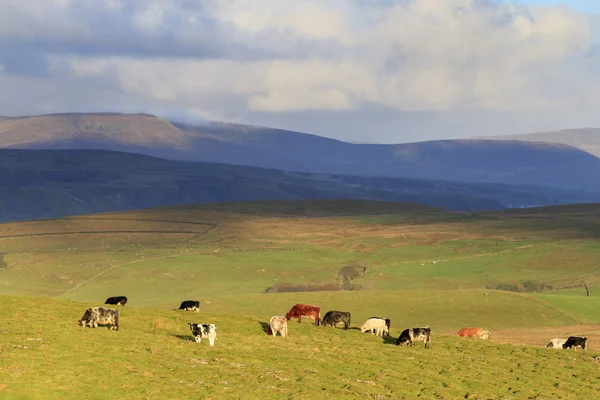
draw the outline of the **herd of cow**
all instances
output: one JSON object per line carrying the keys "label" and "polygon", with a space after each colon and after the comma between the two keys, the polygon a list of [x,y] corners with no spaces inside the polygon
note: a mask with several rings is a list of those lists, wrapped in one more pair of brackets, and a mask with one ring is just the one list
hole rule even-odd
{"label": "herd of cow", "polygon": [[[313,320],[314,325],[330,326],[334,327],[342,323],[346,330],[350,327],[351,312],[335,311],[329,311],[320,319],[320,307],[303,304],[296,304],[283,316],[275,316],[271,317],[266,333],[275,337],[278,333],[286,339],[288,332],[287,322],[294,317],[300,323],[302,317],[307,317]],[[96,327],[100,325],[108,325],[109,329],[119,330],[119,315],[118,310],[112,308],[98,307],[91,307],[86,310],[83,316],[79,321],[82,327]],[[404,329],[396,341],[396,346],[405,344],[412,347],[414,341],[424,341],[424,348],[429,348],[431,343],[431,327],[419,327]],[[371,317],[360,327],[361,334],[367,332],[379,336],[389,335],[391,321],[387,318]],[[202,339],[208,339],[210,346],[214,346],[216,338],[216,324],[207,324],[187,323],[196,342],[200,343]],[[560,349],[568,349],[580,347],[587,351],[587,338],[578,336],[571,336],[566,339],[555,338],[550,341],[546,347]],[[455,335],[459,336],[487,340],[490,336],[490,332],[477,327],[461,328]],[[199,312],[200,302],[192,300],[187,300],[182,302],[178,310]],[[105,304],[125,306],[128,298],[124,296],[108,297]]]}

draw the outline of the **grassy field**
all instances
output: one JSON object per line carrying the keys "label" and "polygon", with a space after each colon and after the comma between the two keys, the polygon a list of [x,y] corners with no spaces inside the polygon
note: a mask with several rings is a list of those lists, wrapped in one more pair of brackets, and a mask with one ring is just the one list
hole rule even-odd
{"label": "grassy field", "polygon": [[[0,224],[0,375],[0,399],[88,398],[92,399],[267,398],[444,398],[496,399],[505,398],[595,398],[600,388],[597,355],[600,350],[600,265],[596,264],[600,253],[600,206],[593,205],[478,213],[442,213],[427,207],[391,203],[329,201],[321,202],[278,202],[187,206],[47,220]],[[334,309],[352,312],[352,328],[347,331],[291,321],[289,339],[267,337],[262,327],[272,315],[284,315],[293,304],[301,302],[320,306],[323,313]],[[122,329],[118,332],[76,326],[86,307],[101,305],[108,296],[128,295],[129,305],[120,309]],[[284,293],[264,293],[280,282],[298,284],[335,282],[340,268],[349,265],[365,267],[367,272],[352,283],[361,290]],[[429,325],[434,332],[432,349],[397,347],[392,342],[404,328]],[[186,322],[217,323],[218,337],[216,347],[193,343]],[[589,340],[590,351],[556,351],[543,347],[551,338],[585,334]],[[368,317],[376,315],[392,319],[391,340],[361,334],[357,329]],[[480,326],[493,332],[489,342],[460,339],[452,334],[463,326]],[[531,280],[553,289],[529,294],[492,290],[499,285],[521,285]],[[172,310],[184,299],[201,300],[200,314]],[[586,298],[583,283],[588,283],[592,295]]]}
{"label": "grassy field", "polygon": [[593,288],[600,284],[600,244],[600,206],[594,205],[481,213],[438,213],[426,207],[363,202],[270,202],[176,207],[48,220],[0,224],[0,294],[58,297],[82,301],[94,301],[122,293],[128,295],[135,306],[156,306],[177,301],[183,297],[200,298],[263,293],[280,282],[299,284],[335,282],[340,269],[348,264],[367,268],[366,273],[353,283],[364,290],[454,290],[496,288],[532,281],[554,290],[581,286],[584,281]]}
{"label": "grassy field", "polygon": [[[317,327],[306,321],[300,324],[290,320],[288,339],[268,337],[263,330],[263,324],[271,314],[266,312],[259,316],[212,313],[191,313],[161,309],[120,307],[121,329],[117,332],[102,328],[80,328],[77,323],[86,307],[94,304],[61,300],[0,296],[0,317],[3,323],[0,333],[0,395],[2,399],[179,399],[183,398],[236,399],[324,398],[335,396],[344,398],[443,399],[460,398],[477,399],[526,398],[545,399],[568,398],[595,398],[600,388],[599,364],[594,358],[600,348],[586,352],[551,350],[522,340],[517,344],[503,344],[511,338],[510,332],[488,342],[454,337],[449,333],[439,333],[433,326],[432,347],[425,350],[420,342],[412,348],[392,345],[401,328],[392,326],[391,339],[362,334],[358,330]],[[191,321],[217,324],[218,337],[215,346],[194,343],[186,324]],[[290,298],[277,293],[261,304],[289,303]],[[532,301],[519,296],[512,296],[515,301],[511,306],[525,307]],[[549,327],[545,334],[551,338],[556,333]],[[596,337],[600,339],[600,326],[595,326]],[[528,329],[521,329],[519,334],[527,336]],[[578,332],[579,327],[571,327],[569,333]],[[356,327],[360,321],[353,321],[352,328]]]}

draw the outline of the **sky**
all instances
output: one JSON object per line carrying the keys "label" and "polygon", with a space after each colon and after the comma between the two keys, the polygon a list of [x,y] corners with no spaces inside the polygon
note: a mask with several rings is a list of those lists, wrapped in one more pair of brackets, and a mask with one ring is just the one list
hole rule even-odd
{"label": "sky", "polygon": [[600,0],[284,0],[0,0],[0,115],[13,116],[68,112],[145,112],[173,120],[194,123],[211,120],[251,124],[312,133],[347,141],[394,143],[600,126]]}

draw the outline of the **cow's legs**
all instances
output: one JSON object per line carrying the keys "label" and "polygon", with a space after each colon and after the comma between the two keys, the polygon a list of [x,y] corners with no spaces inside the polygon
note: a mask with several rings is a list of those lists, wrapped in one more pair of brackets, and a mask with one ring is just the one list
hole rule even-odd
{"label": "cow's legs", "polygon": [[297,320],[298,318],[298,323],[301,323],[301,316],[298,316]]}
{"label": "cow's legs", "polygon": [[197,336],[195,336],[194,339],[196,342],[196,343],[200,343],[201,341],[201,337]]}
{"label": "cow's legs", "polygon": [[214,346],[214,344],[215,338],[213,337],[209,337],[209,342],[210,346]]}

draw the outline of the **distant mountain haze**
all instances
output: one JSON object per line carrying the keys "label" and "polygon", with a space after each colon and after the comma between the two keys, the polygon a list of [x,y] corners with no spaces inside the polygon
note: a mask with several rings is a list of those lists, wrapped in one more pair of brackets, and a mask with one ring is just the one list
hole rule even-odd
{"label": "distant mountain haze", "polygon": [[249,166],[301,172],[438,180],[444,181],[536,185],[574,190],[600,191],[600,159],[584,151],[565,144],[508,140],[473,139],[432,141],[392,145],[380,144],[354,144],[304,133],[244,125],[212,122],[196,126],[168,121],[146,114],[124,114],[100,113],[96,114],[61,114],[1,119],[0,124],[0,147],[26,149],[102,149],[137,153],[175,160],[197,161]]}
{"label": "distant mountain haze", "polygon": [[30,150],[0,149],[0,221],[9,221],[44,218],[195,203],[281,200],[334,199],[360,199],[415,203],[457,211],[486,210],[541,205],[600,202],[600,193],[587,193],[539,187],[531,187],[491,184],[473,184],[423,180],[289,172],[260,168],[209,163],[168,160],[142,155],[101,150]]}

